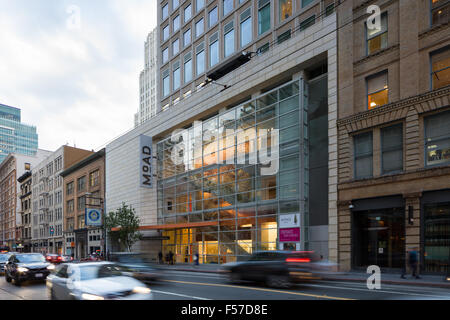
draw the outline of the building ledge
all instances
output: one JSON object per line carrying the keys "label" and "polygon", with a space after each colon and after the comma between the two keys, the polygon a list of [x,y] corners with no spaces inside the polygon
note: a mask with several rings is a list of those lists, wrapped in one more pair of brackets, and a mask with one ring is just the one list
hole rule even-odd
{"label": "building ledge", "polygon": [[376,52],[364,57],[364,58],[361,59],[354,62],[354,66],[356,66],[370,60],[388,53],[393,51],[399,48],[400,47],[399,44],[396,44],[381,50],[376,51]]}

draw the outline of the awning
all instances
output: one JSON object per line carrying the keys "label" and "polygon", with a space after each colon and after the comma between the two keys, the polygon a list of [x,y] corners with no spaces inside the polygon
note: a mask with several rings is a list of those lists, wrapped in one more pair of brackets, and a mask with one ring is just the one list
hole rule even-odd
{"label": "awning", "polygon": [[[185,223],[177,224],[157,225],[147,226],[143,226],[139,227],[138,231],[151,230],[158,230],[179,229],[195,228],[199,227],[216,226],[218,225],[218,221],[207,221],[207,222]],[[121,229],[119,228],[112,228],[111,231],[118,231]]]}

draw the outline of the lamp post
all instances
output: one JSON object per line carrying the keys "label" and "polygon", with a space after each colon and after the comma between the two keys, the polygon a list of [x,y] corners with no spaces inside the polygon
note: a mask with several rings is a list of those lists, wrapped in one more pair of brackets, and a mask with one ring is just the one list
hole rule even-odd
{"label": "lamp post", "polygon": [[[90,204],[89,206],[99,206],[102,211],[102,220],[103,226],[102,230],[103,234],[103,249],[102,247],[104,257],[106,261],[107,255],[106,253],[107,247],[106,243],[107,245],[106,236],[107,236],[105,219],[104,204],[103,198],[97,197],[92,197],[92,193],[86,192],[85,195],[86,200],[89,199],[95,200],[99,200],[100,201],[100,205],[94,205]],[[86,205],[87,207],[87,202]]]}

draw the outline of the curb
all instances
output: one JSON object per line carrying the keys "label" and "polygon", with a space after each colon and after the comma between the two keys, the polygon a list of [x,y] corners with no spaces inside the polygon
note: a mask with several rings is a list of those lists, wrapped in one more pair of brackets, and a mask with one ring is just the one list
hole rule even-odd
{"label": "curb", "polygon": [[[407,282],[391,280],[381,280],[381,283],[387,284],[400,285],[425,286],[423,287],[438,287],[443,288],[450,289],[450,284],[445,283],[423,282]],[[192,272],[210,273],[221,274],[225,274],[226,272],[219,270],[208,270],[180,268],[176,268],[172,269],[164,269],[167,270],[181,271]],[[321,280],[331,281],[356,282],[366,282],[366,279],[346,278],[340,278],[326,277]]]}

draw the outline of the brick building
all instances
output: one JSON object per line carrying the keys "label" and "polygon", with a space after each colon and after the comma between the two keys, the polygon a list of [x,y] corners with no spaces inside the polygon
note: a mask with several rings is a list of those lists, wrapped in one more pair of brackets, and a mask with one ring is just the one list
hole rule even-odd
{"label": "brick building", "polygon": [[[338,9],[338,114],[339,154],[338,170],[339,182],[338,190],[339,260],[344,270],[363,268],[369,265],[378,265],[383,269],[401,270],[405,265],[406,252],[415,247],[419,247],[421,272],[442,273],[449,270],[450,250],[450,30],[449,18],[450,0],[419,1],[407,0],[379,1],[348,0],[342,2]],[[381,29],[372,29],[367,11],[368,5],[378,5],[381,10]]]}

